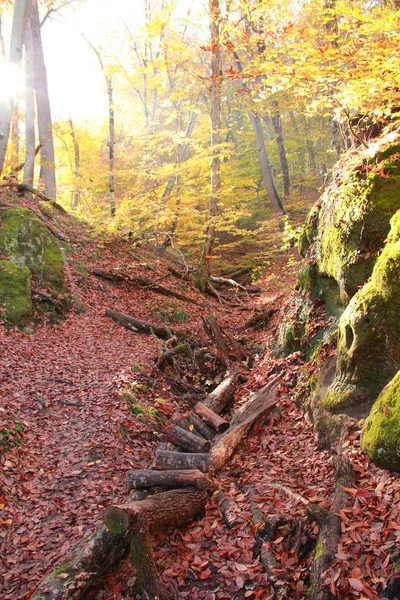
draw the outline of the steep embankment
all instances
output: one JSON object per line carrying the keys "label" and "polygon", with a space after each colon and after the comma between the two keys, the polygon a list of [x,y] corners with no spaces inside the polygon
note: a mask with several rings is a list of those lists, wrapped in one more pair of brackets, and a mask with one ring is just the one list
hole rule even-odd
{"label": "steep embankment", "polygon": [[[400,470],[399,437],[392,419],[381,419],[374,424],[374,416],[384,410],[395,413],[399,410],[396,395],[392,393],[370,413],[371,407],[384,387],[397,373],[400,348],[400,290],[399,271],[400,148],[398,132],[392,131],[371,143],[369,147],[350,152],[337,166],[333,182],[309,215],[300,240],[300,250],[305,259],[299,274],[296,294],[284,317],[277,352],[283,354],[299,349],[309,358],[319,352],[321,341],[334,343],[337,331],[336,363],[326,361],[320,377],[315,378],[312,384],[316,389],[311,401],[317,426],[320,430],[329,428],[328,422],[339,425],[341,412],[357,418],[365,418],[370,414],[363,439],[365,448],[376,462],[395,470]],[[316,324],[316,305],[320,301],[326,319]],[[396,388],[396,379],[390,389]]]}

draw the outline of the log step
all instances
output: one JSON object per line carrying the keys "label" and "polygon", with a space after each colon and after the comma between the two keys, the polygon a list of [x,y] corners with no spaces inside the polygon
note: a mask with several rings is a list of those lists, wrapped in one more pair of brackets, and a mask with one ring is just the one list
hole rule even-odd
{"label": "log step", "polygon": [[144,489],[150,487],[164,487],[168,488],[195,487],[198,489],[204,489],[206,482],[205,476],[199,469],[185,470],[170,470],[158,471],[145,469],[147,470],[132,470],[127,473],[128,490],[137,489]]}
{"label": "log step", "polygon": [[201,402],[199,402],[193,407],[193,412],[205,422],[211,428],[218,433],[221,433],[225,431],[229,428],[229,422],[225,419],[219,416],[218,414],[211,410],[205,405]]}
{"label": "log step", "polygon": [[187,453],[173,452],[161,450],[156,450],[154,466],[156,470],[185,470],[198,469],[204,473],[208,471],[209,467],[209,458],[208,454],[202,453]]}
{"label": "log step", "polygon": [[190,431],[187,431],[177,425],[173,424],[168,429],[163,432],[163,435],[166,440],[188,452],[197,453],[207,453],[210,449],[210,441],[196,435]]}

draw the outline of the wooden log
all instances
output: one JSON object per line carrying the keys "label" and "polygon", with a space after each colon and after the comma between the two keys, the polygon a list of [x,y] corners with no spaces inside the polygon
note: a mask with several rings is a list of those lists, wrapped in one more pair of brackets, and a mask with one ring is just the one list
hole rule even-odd
{"label": "wooden log", "polygon": [[224,522],[225,522],[229,529],[231,529],[240,524],[243,523],[243,518],[239,517],[237,513],[239,511],[237,505],[230,499],[220,490],[215,494],[218,505],[222,513]]}
{"label": "wooden log", "polygon": [[278,384],[276,382],[275,386],[269,389],[268,395],[261,390],[262,393],[255,394],[249,400],[242,411],[243,419],[238,418],[231,426],[230,429],[218,438],[215,444],[211,449],[209,455],[209,463],[210,471],[214,472],[219,470],[229,459],[240,442],[254,423],[259,420],[264,419],[273,406],[277,403],[277,390]]}
{"label": "wooden log", "polygon": [[127,482],[129,490],[136,489],[144,489],[157,486],[169,488],[195,487],[198,489],[204,489],[206,484],[206,479],[203,473],[197,469],[189,470],[174,470],[156,471],[148,470],[132,470],[127,473]]}
{"label": "wooden log", "polygon": [[157,367],[162,370],[167,364],[171,364],[173,362],[173,358],[180,355],[184,355],[188,357],[192,357],[192,351],[188,343],[181,343],[174,347],[167,350],[160,355],[157,360]]}
{"label": "wooden log", "polygon": [[312,506],[308,510],[309,517],[317,522],[319,529],[317,544],[318,551],[315,555],[311,570],[311,588],[309,596],[309,600],[333,600],[334,596],[331,591],[329,586],[325,582],[326,573],[334,559],[341,536],[341,526],[342,520],[339,514],[345,505],[349,495],[343,488],[348,488],[352,486],[355,475],[353,468],[349,460],[345,456],[334,456],[334,464],[336,480],[336,484],[330,512],[320,508]]}
{"label": "wooden log", "polygon": [[209,451],[210,447],[210,443],[209,441],[199,437],[193,433],[173,424],[165,431],[163,433],[164,438],[168,441],[188,452],[195,453],[205,453]]}
{"label": "wooden log", "polygon": [[[42,579],[30,600],[63,600],[67,599],[84,600],[88,599],[88,591],[98,580],[100,576],[116,567],[129,551],[130,536],[126,534],[111,534],[103,523],[90,535],[73,548],[70,553],[70,558],[64,560]],[[147,494],[142,490],[138,490],[130,494],[128,501],[132,502],[138,499],[144,499]]]}
{"label": "wooden log", "polygon": [[179,339],[185,339],[186,335],[181,332],[171,329],[164,325],[156,325],[152,323],[140,320],[123,313],[115,312],[107,309],[105,315],[135,333],[147,334],[149,335],[153,334],[162,339],[167,340],[173,336],[175,336]]}
{"label": "wooden log", "polygon": [[172,423],[187,431],[190,431],[190,428],[188,420],[182,415],[181,414],[176,412],[172,415],[171,419],[171,423]]}
{"label": "wooden log", "polygon": [[174,596],[165,588],[161,582],[156,568],[150,540],[150,534],[156,531],[171,529],[186,524],[196,516],[204,507],[208,496],[206,490],[190,489],[179,489],[160,493],[146,500],[124,505],[110,506],[105,510],[104,521],[107,528],[112,534],[121,535],[128,533],[131,538],[131,558],[137,573],[138,584],[141,590],[149,598],[163,600],[173,600]]}
{"label": "wooden log", "polygon": [[[269,402],[269,399],[276,399],[277,385],[281,375],[277,375],[257,392],[252,394],[249,399],[233,416],[230,423],[231,427],[232,427],[245,421],[254,414],[256,414],[259,408],[263,408],[265,404]],[[274,406],[276,402],[274,402],[271,407]]]}
{"label": "wooden log", "polygon": [[193,413],[188,413],[187,418],[188,424],[193,426],[198,433],[206,440],[211,440],[216,436],[216,432],[205,424],[200,417]]}
{"label": "wooden log", "polygon": [[203,402],[203,404],[216,413],[221,414],[227,406],[231,400],[237,387],[240,374],[240,370],[238,367],[234,367],[226,376],[220,384],[207,396]]}
{"label": "wooden log", "polygon": [[185,453],[156,450],[154,463],[155,469],[162,470],[182,470],[198,469],[204,473],[208,471],[209,463],[209,455],[202,453]]}
{"label": "wooden log", "polygon": [[92,271],[94,275],[111,281],[118,282],[120,281],[130,283],[136,286],[144,287],[154,292],[167,297],[173,297],[179,300],[197,305],[200,303],[189,297],[169,289],[156,283],[152,280],[117,270],[93,269]]}
{"label": "wooden log", "polygon": [[225,431],[229,428],[229,422],[225,419],[221,417],[202,403],[203,402],[199,402],[193,407],[193,412],[197,415],[210,427],[218,433]]}

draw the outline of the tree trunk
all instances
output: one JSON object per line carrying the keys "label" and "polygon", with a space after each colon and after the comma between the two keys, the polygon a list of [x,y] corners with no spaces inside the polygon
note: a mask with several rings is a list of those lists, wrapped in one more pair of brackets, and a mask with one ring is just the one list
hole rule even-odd
{"label": "tree trunk", "polygon": [[[9,57],[9,63],[10,69],[17,71],[21,61],[22,57],[23,42],[25,29],[29,8],[30,0],[15,0],[13,18]],[[10,94],[0,103],[0,176],[3,170],[10,131],[12,116],[14,105],[14,95]]]}
{"label": "tree trunk", "polygon": [[115,200],[114,175],[114,167],[115,129],[114,109],[113,90],[113,81],[111,75],[107,75],[106,78],[108,99],[109,117],[109,139],[108,143],[109,149],[109,163],[108,176],[109,194],[110,212],[111,218],[115,216],[116,209]]}
{"label": "tree trunk", "polygon": [[272,121],[274,129],[276,136],[276,140],[278,148],[278,152],[283,176],[284,192],[285,196],[290,196],[290,181],[289,168],[286,153],[284,142],[281,118],[280,116],[279,105],[277,101],[273,99],[272,104],[273,111],[272,114]]}
{"label": "tree trunk", "polygon": [[163,600],[173,600],[173,596],[163,586],[158,575],[154,560],[150,538],[150,534],[162,530],[172,529],[190,522],[205,506],[208,496],[206,490],[188,489],[180,489],[160,493],[148,499],[130,504],[118,506],[110,506],[106,509],[104,519],[106,526],[112,533],[122,535],[128,531],[131,538],[131,559],[137,572],[138,583],[141,590],[148,597]]}
{"label": "tree trunk", "polygon": [[56,199],[56,186],[54,150],[51,113],[46,69],[45,65],[41,35],[39,13],[37,0],[31,0],[31,6],[29,14],[30,25],[32,34],[34,65],[34,82],[36,98],[39,140],[42,146],[41,151],[41,164],[39,177],[44,186],[46,196],[54,200]]}
{"label": "tree trunk", "polygon": [[36,152],[35,151],[35,109],[34,86],[34,68],[33,45],[31,28],[29,19],[28,18],[25,37],[25,162],[23,176],[24,183],[33,186],[34,182],[34,168]]}
{"label": "tree trunk", "polygon": [[[74,153],[74,174],[75,178],[79,178],[81,176],[80,169],[80,154],[79,147],[75,132],[74,124],[71,117],[70,119],[69,117],[70,134],[72,141]],[[72,193],[72,197],[71,206],[74,210],[78,207],[80,199],[80,194],[79,189],[75,189]]]}
{"label": "tree trunk", "polygon": [[277,213],[283,213],[283,206],[276,188],[270,166],[267,157],[263,134],[261,119],[256,113],[250,111],[249,116],[252,124],[255,137],[258,157],[262,176],[265,187],[274,212]]}
{"label": "tree trunk", "polygon": [[205,293],[206,285],[211,273],[211,258],[215,243],[216,235],[216,219],[218,215],[218,199],[221,189],[220,161],[218,145],[220,144],[221,114],[221,100],[222,72],[220,42],[220,22],[221,18],[220,11],[219,0],[209,0],[211,44],[211,147],[212,154],[211,165],[211,187],[209,203],[209,207],[208,224],[205,243],[200,260],[196,280],[196,285],[201,292]]}

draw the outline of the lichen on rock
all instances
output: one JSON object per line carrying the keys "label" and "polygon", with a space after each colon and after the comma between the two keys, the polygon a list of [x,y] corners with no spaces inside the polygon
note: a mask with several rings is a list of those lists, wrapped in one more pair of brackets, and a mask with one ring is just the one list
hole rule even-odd
{"label": "lichen on rock", "polygon": [[384,389],[374,404],[364,426],[361,441],[362,448],[371,458],[375,463],[391,470],[400,471],[400,370]]}
{"label": "lichen on rock", "polygon": [[9,323],[20,326],[24,326],[32,315],[31,287],[30,282],[31,274],[27,267],[20,266],[8,260],[0,260],[0,307],[2,310],[0,317]]}

